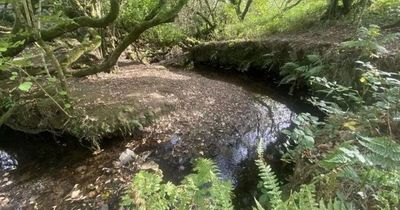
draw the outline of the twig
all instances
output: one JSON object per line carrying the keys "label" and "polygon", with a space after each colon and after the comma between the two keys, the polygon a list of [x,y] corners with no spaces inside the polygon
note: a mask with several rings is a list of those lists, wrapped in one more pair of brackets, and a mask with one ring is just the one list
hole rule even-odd
{"label": "twig", "polygon": [[7,112],[3,114],[0,118],[0,127],[4,124],[7,119],[11,116],[14,111],[16,107],[16,106],[14,103],[11,108],[9,108]]}
{"label": "twig", "polygon": [[65,113],[66,115],[67,116],[71,118],[73,116],[69,115],[69,114],[54,98],[44,89],[36,79],[23,69],[21,68],[17,68],[21,71],[34,81],[38,86],[45,94],[47,96],[57,105],[59,109]]}

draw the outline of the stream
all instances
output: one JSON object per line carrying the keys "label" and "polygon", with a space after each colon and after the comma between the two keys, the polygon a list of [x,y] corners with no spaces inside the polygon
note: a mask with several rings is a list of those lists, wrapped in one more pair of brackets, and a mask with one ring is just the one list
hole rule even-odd
{"label": "stream", "polygon": [[[256,194],[257,174],[254,164],[258,142],[262,139],[266,152],[265,156],[281,177],[284,172],[282,163],[278,161],[280,141],[285,141],[279,131],[291,127],[291,121],[300,111],[309,111],[309,107],[302,105],[296,100],[259,78],[237,73],[214,70],[200,66],[196,71],[174,71],[172,73],[198,80],[199,88],[211,88],[198,90],[196,85],[187,88],[205,95],[208,100],[203,101],[194,96],[190,101],[182,101],[174,111],[159,118],[154,125],[149,126],[135,136],[116,139],[105,139],[102,143],[103,150],[99,153],[94,154],[83,146],[85,142],[80,142],[72,137],[60,134],[48,133],[37,135],[28,135],[5,128],[0,128],[0,208],[49,209],[118,209],[120,197],[134,173],[141,169],[151,169],[159,167],[163,172],[165,180],[177,183],[191,171],[191,163],[195,158],[204,157],[214,160],[221,172],[222,178],[230,180],[235,188],[235,196],[243,199],[235,199],[236,209],[250,209]],[[137,158],[126,159],[125,155],[133,152]],[[182,121],[180,116],[184,116],[192,121]],[[191,95],[185,93],[183,97],[187,98]],[[206,86],[215,84],[215,88]],[[174,93],[178,99],[180,94]],[[232,94],[225,99],[226,94]],[[217,90],[215,94],[212,90]]]}

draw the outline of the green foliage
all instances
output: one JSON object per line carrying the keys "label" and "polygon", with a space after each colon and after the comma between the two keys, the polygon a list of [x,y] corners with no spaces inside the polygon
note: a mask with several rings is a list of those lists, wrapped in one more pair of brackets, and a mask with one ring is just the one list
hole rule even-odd
{"label": "green foliage", "polygon": [[170,24],[165,24],[157,26],[147,31],[142,35],[142,39],[149,43],[160,46],[172,46],[177,44],[182,41],[185,37],[185,35],[180,27],[173,23],[168,23]]}
{"label": "green foliage", "polygon": [[[318,128],[312,127],[312,135],[315,141],[315,147],[303,147],[301,143],[294,151],[289,151],[290,157],[294,162],[302,162],[298,159],[306,158],[310,164],[315,164],[319,168],[313,171],[314,182],[318,183],[318,191],[325,200],[332,199],[334,194],[340,194],[343,199],[354,202],[358,207],[363,208],[370,206],[381,209],[392,209],[398,205],[399,201],[394,194],[399,194],[400,183],[396,177],[395,182],[390,182],[382,175],[386,173],[393,174],[398,172],[400,163],[400,139],[398,118],[400,111],[399,101],[400,95],[400,74],[380,71],[369,62],[357,61],[359,75],[357,87],[345,86],[341,85],[336,82],[330,82],[326,78],[312,77],[310,81],[319,97],[312,97],[310,101],[328,115],[326,122]],[[294,138],[300,141],[308,141],[300,136],[298,130],[309,133],[309,128],[297,123],[295,130],[286,132],[290,138]],[[307,157],[303,156],[305,149],[308,153]],[[377,53],[371,50],[367,53]],[[378,32],[372,32],[372,36]]]}
{"label": "green foliage", "polygon": [[300,85],[304,85],[305,82],[309,81],[311,77],[318,75],[324,68],[323,61],[322,63],[322,58],[318,55],[307,55],[305,59],[302,61],[297,63],[293,62],[289,62],[282,66],[282,70],[281,70],[279,75],[284,76],[281,81],[280,84],[292,84],[291,88],[289,93],[292,94],[295,88],[299,88]]}
{"label": "green foliage", "polygon": [[[304,0],[294,7],[289,9],[285,7],[287,0],[265,1],[255,0],[245,20],[242,22],[235,21],[225,26],[224,31],[218,35],[230,38],[248,38],[261,37],[273,33],[293,30],[302,28],[319,21],[319,19],[326,5],[326,0]],[[231,16],[235,15],[234,7],[230,6],[226,10]]]}
{"label": "green foliage", "polygon": [[[131,28],[137,25],[141,21],[145,20],[148,15],[158,6],[159,0],[131,1],[127,1],[123,1],[121,14],[119,15],[117,23],[123,28],[129,32]],[[176,44],[184,38],[184,34],[182,31],[182,29],[173,23],[170,23],[157,26],[147,31],[141,36],[143,40],[147,43],[153,44],[157,46],[168,46]],[[164,7],[159,9],[165,9]],[[174,2],[172,1],[166,1],[169,2]]]}
{"label": "green foliage", "polygon": [[28,92],[31,88],[33,84],[32,82],[25,82],[21,83],[18,87],[18,89],[19,89],[25,92]]}
{"label": "green foliage", "polygon": [[258,206],[261,203],[265,204],[269,204],[268,207],[274,209],[278,207],[282,202],[281,200],[281,196],[282,192],[281,192],[279,184],[275,174],[272,171],[271,167],[264,161],[262,148],[260,143],[258,147],[258,159],[256,160],[256,164],[260,172],[259,173],[261,180],[258,186],[258,187],[261,191],[262,194],[257,202]]}
{"label": "green foliage", "polygon": [[373,3],[368,9],[367,13],[364,18],[363,22],[367,25],[371,24],[382,25],[389,25],[393,23],[394,23],[400,19],[400,2],[396,0],[374,0]]}
{"label": "green foliage", "polygon": [[[218,169],[210,160],[204,159],[198,159],[195,164],[194,173],[187,175],[180,185],[175,185],[169,182],[163,183],[161,172],[153,173],[141,171],[136,174],[122,199],[121,205],[134,209],[180,209],[184,210],[189,209],[233,209],[231,198],[231,192],[232,188],[229,182],[220,180]],[[282,200],[282,192],[276,176],[272,171],[271,167],[267,164],[263,158],[263,151],[260,143],[258,150],[258,157],[256,164],[259,170],[260,181],[258,186],[261,191],[261,197],[255,201],[256,206],[252,209],[261,210],[267,209],[280,210],[351,210],[355,208],[338,198],[326,201],[321,200],[317,202],[315,184],[303,185],[298,192],[291,193],[286,200]]]}
{"label": "green foliage", "polygon": [[176,188],[172,183],[161,184],[162,179],[159,175],[143,171],[135,175],[135,177],[132,182],[130,190],[126,193],[128,194],[122,198],[122,205],[127,206],[131,206],[135,205],[139,209],[158,209],[162,210],[164,209],[168,209],[169,205],[167,197],[176,197]]}
{"label": "green foliage", "polygon": [[[371,25],[367,28],[365,27],[361,27],[358,32],[358,39],[344,42],[341,45],[342,49],[353,49],[361,51],[361,57],[358,59],[373,57],[379,58],[380,57],[384,54],[388,53],[388,51],[381,43],[385,43],[385,40],[380,40],[380,38],[382,38],[380,27],[376,25]],[[391,39],[395,38],[398,34],[395,34],[391,36],[386,36],[386,39]]]}
{"label": "green foliage", "polygon": [[256,210],[264,210],[264,206],[266,209],[281,210],[327,210],[325,209],[334,210],[349,210],[354,209],[352,205],[349,205],[337,198],[335,198],[326,202],[323,200],[317,201],[316,196],[316,190],[314,184],[304,185],[301,186],[299,191],[291,193],[286,200],[282,200],[281,195],[282,193],[280,189],[279,184],[275,175],[272,171],[269,165],[264,161],[263,157],[263,153],[260,146],[259,147],[258,152],[259,158],[255,161],[260,171],[261,183],[260,181],[259,187],[261,190],[262,194],[258,201],[256,200]]}
{"label": "green foliage", "polygon": [[138,22],[143,21],[153,8],[157,6],[158,2],[159,1],[153,0],[139,0],[141,1],[136,0],[132,1],[124,0],[121,4],[122,11],[119,17],[119,21],[124,25],[129,26],[133,26],[137,24]]}
{"label": "green foliage", "polygon": [[195,164],[194,171],[196,172],[185,177],[181,184],[177,186],[169,182],[165,183],[162,183],[162,175],[142,171],[135,175],[132,181],[132,183],[127,190],[125,195],[122,200],[122,205],[127,206],[133,209],[191,209],[233,209],[231,201],[231,193],[232,187],[230,183],[219,178],[219,171],[212,161],[205,159],[198,159]]}
{"label": "green foliage", "polygon": [[[28,53],[22,53],[15,57],[8,57],[1,55],[9,49],[11,49],[19,47],[25,44],[28,40],[22,40],[16,41],[13,39],[15,35],[11,34],[7,34],[0,39],[0,75],[3,75],[0,79],[2,85],[0,88],[0,99],[6,103],[0,103],[0,110],[1,120],[0,125],[7,123],[7,119],[12,116],[19,106],[27,106],[38,101],[49,99],[63,112],[69,117],[69,114],[64,110],[71,107],[67,100],[66,87],[64,78],[57,78],[50,76],[45,57],[55,56],[52,51],[44,52],[47,45],[40,39],[36,39],[38,49],[36,49],[39,57],[46,71],[47,75],[32,75],[28,69],[28,67],[35,65],[32,61],[33,56]],[[28,24],[24,26],[28,30],[20,32],[17,34],[23,36],[30,33],[35,30],[39,30],[38,25],[46,25],[50,22],[42,22],[44,21],[49,21],[45,18],[42,20],[41,11],[42,8],[38,8],[40,14],[34,14],[24,13],[24,15],[29,15],[32,21],[38,21],[38,23],[33,25]],[[60,89],[61,86],[65,94],[59,96],[57,93]],[[41,98],[36,96],[40,91],[45,97]],[[49,93],[49,90],[57,92],[54,95]]]}
{"label": "green foliage", "polygon": [[[283,130],[282,133],[287,135],[289,139],[284,145],[287,149],[282,159],[288,162],[292,162],[293,158],[299,156],[298,152],[301,152],[308,149],[312,149],[315,145],[314,132],[319,128],[317,127],[324,124],[319,122],[317,117],[312,116],[308,113],[300,113],[293,121],[295,128],[291,130]],[[293,150],[289,149],[291,144],[295,144],[297,149]]]}

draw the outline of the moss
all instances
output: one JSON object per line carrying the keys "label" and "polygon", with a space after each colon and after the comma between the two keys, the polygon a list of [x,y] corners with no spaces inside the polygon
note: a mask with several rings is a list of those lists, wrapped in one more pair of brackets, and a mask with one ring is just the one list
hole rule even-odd
{"label": "moss", "polygon": [[14,111],[5,123],[6,125],[15,130],[35,134],[47,131],[57,133],[63,133],[71,135],[81,140],[89,142],[94,149],[98,149],[100,140],[107,137],[120,137],[133,135],[145,126],[152,122],[156,116],[154,112],[148,110],[140,112],[131,107],[126,106],[110,107],[92,107],[99,112],[92,112],[81,107],[76,107],[68,111],[72,117],[70,118],[63,113],[49,98],[41,98],[33,100],[23,105],[17,106]]}
{"label": "moss", "polygon": [[248,71],[251,69],[267,72],[274,71],[270,73],[279,75],[279,68],[270,68],[274,65],[280,66],[287,62],[295,60],[302,60],[306,54],[310,54],[317,50],[319,51],[323,51],[332,47],[332,44],[327,42],[303,43],[301,41],[280,39],[273,39],[269,40],[234,40],[218,42],[209,42],[198,45],[191,50],[191,57],[195,64],[203,64],[210,65],[232,69],[240,71]]}

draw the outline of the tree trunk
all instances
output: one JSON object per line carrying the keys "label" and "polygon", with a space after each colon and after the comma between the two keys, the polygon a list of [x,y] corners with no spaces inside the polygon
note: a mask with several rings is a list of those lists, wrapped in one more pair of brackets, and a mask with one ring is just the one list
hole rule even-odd
{"label": "tree trunk", "polygon": [[247,0],[247,2],[245,8],[242,13],[240,17],[240,19],[242,22],[245,18],[245,17],[247,14],[253,1],[254,0]]}
{"label": "tree trunk", "polygon": [[82,44],[76,47],[67,53],[65,57],[60,62],[63,68],[67,68],[68,67],[73,63],[79,59],[84,53],[90,52],[98,48],[101,44],[101,37],[99,36],[95,36],[93,39],[93,40],[86,41],[82,43]]}
{"label": "tree trunk", "polygon": [[137,27],[123,39],[123,40],[115,49],[101,64],[93,66],[89,68],[81,70],[82,71],[74,72],[72,75],[75,77],[82,77],[95,74],[101,72],[110,72],[110,69],[117,63],[119,58],[126,48],[139,38],[140,36],[147,28],[141,27]]}
{"label": "tree trunk", "polygon": [[330,19],[336,17],[337,17],[338,11],[339,10],[338,5],[338,1],[340,0],[330,0],[330,4],[329,4],[327,13],[328,19]]}
{"label": "tree trunk", "polygon": [[82,77],[102,72],[110,72],[110,69],[117,63],[119,58],[124,51],[134,42],[139,38],[142,33],[151,28],[158,25],[169,22],[172,22],[177,14],[182,8],[188,0],[179,0],[175,6],[171,8],[166,11],[162,11],[161,8],[165,8],[166,1],[160,0],[159,5],[154,8],[145,19],[143,22],[135,26],[127,36],[118,45],[115,49],[101,64],[93,66],[89,68],[76,72],[72,74],[75,77]]}
{"label": "tree trunk", "polygon": [[348,14],[351,10],[352,2],[352,0],[342,0],[343,6],[343,13],[344,15]]}
{"label": "tree trunk", "polygon": [[[110,10],[108,14],[102,18],[99,19],[86,16],[82,16],[72,19],[73,20],[58,25],[53,28],[46,30],[41,30],[40,33],[44,41],[50,41],[68,32],[71,32],[83,27],[100,28],[105,27],[113,22],[118,16],[120,7],[119,0],[110,0]],[[11,42],[14,43],[24,41],[23,44],[16,46],[8,48],[7,51],[3,52],[1,56],[10,57],[15,56],[23,50],[28,45],[35,41],[34,34],[30,33],[21,33],[20,29],[14,32],[12,39],[11,37]]]}

